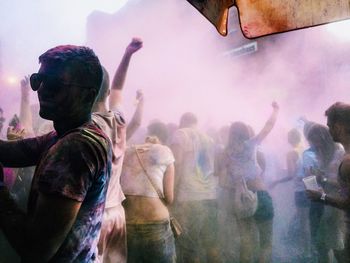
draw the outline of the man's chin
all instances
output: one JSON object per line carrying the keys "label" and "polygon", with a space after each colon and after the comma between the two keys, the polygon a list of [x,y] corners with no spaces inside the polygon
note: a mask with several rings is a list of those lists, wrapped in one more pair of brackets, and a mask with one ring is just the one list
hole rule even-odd
{"label": "man's chin", "polygon": [[54,118],[53,114],[47,111],[41,110],[39,112],[39,116],[44,119],[53,121],[54,119]]}

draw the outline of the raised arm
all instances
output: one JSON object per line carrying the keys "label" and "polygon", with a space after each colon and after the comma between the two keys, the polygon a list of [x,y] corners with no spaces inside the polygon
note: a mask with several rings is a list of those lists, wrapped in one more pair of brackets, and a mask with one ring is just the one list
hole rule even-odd
{"label": "raised arm", "polygon": [[263,128],[255,137],[255,138],[258,142],[258,143],[262,142],[271,131],[273,128],[276,122],[278,113],[279,111],[279,105],[275,102],[273,102],[272,105],[273,111],[271,115],[265,124]]}
{"label": "raised arm", "polygon": [[133,38],[129,45],[127,47],[120,63],[115,74],[112,82],[111,91],[109,99],[109,108],[112,109],[116,108],[121,102],[122,94],[122,90],[125,82],[126,76],[130,61],[132,55],[140,49],[142,48],[143,44],[141,39],[137,38]]}
{"label": "raised arm", "polygon": [[137,103],[136,109],[131,120],[127,126],[126,131],[126,140],[128,141],[133,135],[136,131],[141,125],[143,113],[144,103],[144,96],[142,90],[138,90],[136,95],[136,99]]}

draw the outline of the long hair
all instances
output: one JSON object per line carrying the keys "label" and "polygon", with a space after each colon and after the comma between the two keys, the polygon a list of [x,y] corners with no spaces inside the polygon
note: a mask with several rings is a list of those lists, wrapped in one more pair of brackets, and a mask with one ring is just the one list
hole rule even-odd
{"label": "long hair", "polygon": [[314,124],[310,129],[307,135],[307,139],[310,145],[316,149],[316,153],[318,157],[321,162],[321,166],[322,168],[326,168],[330,163],[333,160],[335,151],[336,150],[336,146],[331,136],[327,127],[323,125],[318,124]]}
{"label": "long hair", "polygon": [[237,151],[236,147],[241,145],[247,140],[251,137],[250,134],[249,128],[245,123],[241,122],[234,122],[230,127],[229,131],[228,142],[226,148],[226,153],[231,154]]}

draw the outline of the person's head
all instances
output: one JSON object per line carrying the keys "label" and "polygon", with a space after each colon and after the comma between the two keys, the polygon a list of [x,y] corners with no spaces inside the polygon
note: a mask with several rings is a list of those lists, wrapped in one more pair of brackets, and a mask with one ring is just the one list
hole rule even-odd
{"label": "person's head", "polygon": [[251,138],[255,136],[255,132],[252,126],[248,125],[247,125],[249,132],[249,137]]}
{"label": "person's head", "polygon": [[147,128],[147,134],[148,138],[153,137],[154,137],[158,138],[161,143],[164,144],[167,142],[168,138],[168,130],[167,125],[160,121],[154,121],[149,124]]}
{"label": "person's head", "polygon": [[45,119],[64,122],[69,119],[71,121],[89,116],[90,115],[92,106],[100,89],[103,74],[101,65],[98,58],[90,48],[82,46],[65,45],[63,46],[58,46],[48,50],[39,57],[40,68],[38,73],[33,74],[30,79],[31,86],[34,91],[38,91],[38,95],[40,106],[40,116]]}
{"label": "person's head", "polygon": [[251,136],[249,128],[245,123],[241,122],[235,122],[231,124],[229,131],[228,139],[228,143],[227,145],[230,149],[230,147],[234,147],[235,145],[240,144],[249,139]]}
{"label": "person's head", "polygon": [[197,118],[194,114],[190,112],[186,112],[181,116],[179,126],[181,128],[187,128],[191,127],[196,126],[198,122]]}
{"label": "person's head", "polygon": [[329,130],[326,126],[319,124],[314,124],[310,129],[306,138],[311,147],[314,147],[324,166],[327,166],[332,159],[335,151],[335,144],[329,132]]}
{"label": "person's head", "polygon": [[317,124],[317,123],[310,121],[308,121],[304,124],[303,131],[304,138],[307,138],[308,136],[308,134],[310,130],[313,126],[313,125]]}
{"label": "person's head", "polygon": [[332,105],[325,111],[325,115],[327,116],[327,125],[329,128],[330,133],[332,137],[335,142],[341,142],[345,138],[349,138],[350,136],[350,105],[340,102],[336,102],[336,103]]}
{"label": "person's head", "polygon": [[301,136],[300,132],[296,129],[294,128],[290,130],[287,135],[288,142],[291,146],[295,147],[299,145],[301,142]]}
{"label": "person's head", "polygon": [[106,69],[102,66],[103,72],[103,77],[100,90],[97,96],[95,104],[96,103],[105,103],[110,93],[110,87],[109,89],[110,83],[109,75]]}

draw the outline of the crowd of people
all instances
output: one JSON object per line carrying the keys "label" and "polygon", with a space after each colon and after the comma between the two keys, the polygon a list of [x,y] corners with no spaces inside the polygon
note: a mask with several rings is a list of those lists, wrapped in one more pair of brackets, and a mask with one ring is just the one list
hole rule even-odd
{"label": "crowd of people", "polygon": [[[158,263],[217,262],[264,263],[273,262],[273,224],[275,209],[269,191],[288,181],[294,181],[296,215],[290,221],[297,226],[295,234],[299,250],[293,262],[333,262],[334,258],[340,263],[350,261],[350,104],[336,103],[326,110],[327,126],[304,119],[303,132],[293,127],[286,136],[291,147],[286,156],[287,177],[281,177],[272,182],[266,182],[266,158],[259,146],[273,129],[278,118],[279,104],[272,102],[272,112],[262,129],[257,133],[246,123],[236,122],[222,128],[213,136],[199,128],[197,116],[189,111],[182,115],[178,125],[155,120],[149,123],[141,141],[129,142],[141,125],[145,97],[140,89],[136,94],[137,105],[130,122],[126,121],[121,106],[125,80],[132,56],[143,47],[142,39],[134,38],[127,47],[111,82],[107,71],[90,48],[70,45],[53,47],[39,57],[40,67],[38,72],[24,78],[21,82],[21,99],[19,113],[11,119],[5,137],[0,140],[0,207],[0,262],[75,262],[134,263],[151,262]],[[37,92],[40,107],[38,119],[30,104],[30,89]],[[309,188],[304,179],[314,179],[318,187]],[[0,132],[6,120],[0,108]],[[302,133],[309,146],[303,147]],[[8,244],[14,249],[15,253],[9,253]]]}

